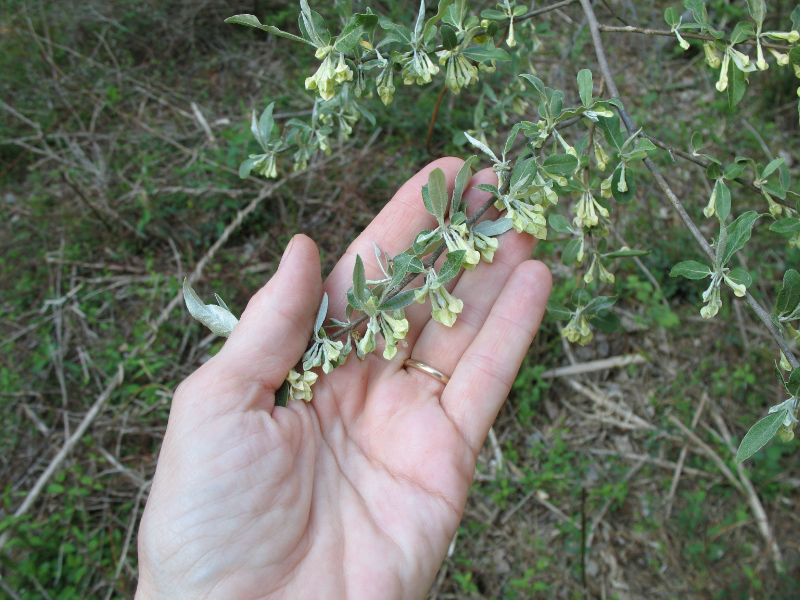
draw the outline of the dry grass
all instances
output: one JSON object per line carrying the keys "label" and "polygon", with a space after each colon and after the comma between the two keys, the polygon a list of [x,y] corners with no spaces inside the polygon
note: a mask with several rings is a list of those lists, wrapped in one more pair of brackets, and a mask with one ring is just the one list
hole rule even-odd
{"label": "dry grass", "polygon": [[[174,299],[185,275],[239,307],[270,276],[289,237],[300,230],[317,240],[328,269],[404,178],[427,160],[422,150],[384,132],[374,137],[367,129],[301,174],[289,174],[276,185],[253,178],[240,182],[234,170],[248,146],[247,112],[289,92],[300,65],[284,44],[219,26],[228,14],[253,11],[252,2],[141,2],[5,3],[1,25],[7,80],[1,83],[0,207],[0,399],[4,413],[0,462],[4,518],[26,507],[25,495],[51,470],[20,524],[4,530],[0,598],[66,597],[103,598],[132,595],[136,579],[135,533],[155,465],[174,387],[219,348],[220,341],[192,326]],[[617,271],[625,334],[598,337],[588,348],[564,348],[555,323],[545,325],[481,455],[464,520],[430,598],[790,598],[798,595],[798,475],[793,445],[773,445],[742,471],[734,465],[732,444],[780,393],[769,369],[774,350],[749,313],[708,323],[695,319],[697,290],[663,276],[688,245],[643,179],[639,211],[617,211],[615,232],[633,246],[643,230],[656,251],[638,266],[631,261]],[[629,95],[640,124],[670,143],[686,138],[715,97],[700,60],[671,53],[672,41],[626,40],[614,46],[622,90]],[[581,36],[573,36],[580,13],[568,10],[554,16],[553,28],[570,32],[556,62],[546,55],[535,63],[550,85],[571,89],[574,71],[585,66]],[[773,299],[773,278],[787,267],[784,246],[756,241],[748,261],[761,266],[760,297]],[[647,362],[542,381],[540,370],[630,354],[645,356]],[[776,110],[766,124],[773,151],[787,145],[796,123],[774,87]],[[724,117],[710,129],[753,155],[763,150],[737,117]],[[707,197],[699,170],[679,163],[669,168],[671,181],[684,198]],[[574,274],[559,265],[557,242],[537,251],[567,285]],[[302,96],[285,104],[284,114],[308,111],[310,102]],[[665,330],[654,315],[669,318],[665,297],[681,325]],[[466,94],[444,111],[455,119]],[[428,115],[417,115],[413,127],[426,132]],[[259,10],[278,12],[283,6],[261,3]],[[755,104],[748,121],[762,123]],[[778,551],[786,573],[779,574]]]}

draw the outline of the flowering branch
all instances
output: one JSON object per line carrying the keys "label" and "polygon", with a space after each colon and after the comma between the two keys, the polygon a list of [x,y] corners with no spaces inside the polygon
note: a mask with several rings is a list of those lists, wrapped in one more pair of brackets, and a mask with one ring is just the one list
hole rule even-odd
{"label": "flowering branch", "polygon": [[[642,160],[657,183],[697,242],[712,261],[716,261],[716,253],[687,213],[682,203],[672,190],[656,165],[648,158]],[[620,99],[620,94],[615,82],[605,54],[605,50],[600,35],[600,27],[593,9],[590,0],[580,0],[590,28],[593,44],[600,69],[604,76],[611,96]],[[800,367],[800,364],[778,328],[772,321],[768,313],[748,291],[744,297],[749,306],[753,309],[771,335],[793,369]],[[618,107],[619,113],[628,131],[632,133],[637,129],[624,108]]]}

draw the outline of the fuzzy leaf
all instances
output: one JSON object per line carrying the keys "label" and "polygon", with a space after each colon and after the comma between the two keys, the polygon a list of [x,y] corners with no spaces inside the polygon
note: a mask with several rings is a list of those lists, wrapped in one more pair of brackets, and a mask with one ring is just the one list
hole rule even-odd
{"label": "fuzzy leaf", "polygon": [[754,211],[747,211],[741,215],[732,223],[727,228],[727,239],[719,266],[724,266],[736,252],[742,248],[750,238],[753,225],[760,215]]}
{"label": "fuzzy leaf", "polygon": [[800,367],[799,367],[792,370],[791,374],[786,384],[786,388],[789,394],[796,397],[796,396],[800,395]]}
{"label": "fuzzy leaf", "polygon": [[619,317],[613,312],[609,310],[600,310],[595,314],[587,316],[587,319],[591,325],[602,331],[609,333],[613,333],[617,331],[621,328],[621,323]]}
{"label": "fuzzy leaf", "polygon": [[593,93],[593,80],[591,71],[588,69],[583,69],[577,74],[577,79],[580,97],[582,102],[585,107],[589,107],[592,103]]}
{"label": "fuzzy leaf", "polygon": [[468,133],[464,132],[465,136],[470,143],[486,154],[496,163],[500,162],[494,153],[484,144],[478,140],[469,135]]}
{"label": "fuzzy leaf", "polygon": [[780,233],[787,234],[792,234],[800,231],[800,219],[796,218],[784,218],[771,224],[768,230]]}
{"label": "fuzzy leaf", "polygon": [[694,280],[703,279],[711,274],[710,268],[706,265],[693,260],[688,260],[676,264],[672,269],[670,273],[670,277],[682,276]]}
{"label": "fuzzy leaf", "polygon": [[275,394],[275,406],[283,407],[287,406],[290,393],[290,383],[285,379]]}
{"label": "fuzzy leaf", "polygon": [[327,315],[328,305],[329,302],[327,293],[325,292],[322,299],[317,315],[315,322],[314,331],[315,336],[319,331],[323,325]]}
{"label": "fuzzy leaf", "polygon": [[238,323],[238,319],[226,308],[216,305],[204,304],[202,300],[188,283],[188,281],[184,279],[183,290],[184,300],[191,315],[207,327],[215,334],[224,337],[228,337]]}
{"label": "fuzzy leaf", "polygon": [[644,250],[632,249],[622,250],[622,249],[610,253],[604,254],[604,258],[623,258],[644,256],[649,255],[652,251]]}
{"label": "fuzzy leaf", "polygon": [[354,267],[353,278],[353,287],[354,295],[361,305],[365,304],[371,295],[369,288],[367,287],[365,269],[360,255],[357,255]]}
{"label": "fuzzy leaf", "polygon": [[489,220],[481,221],[472,228],[476,232],[486,236],[493,237],[500,235],[508,231],[512,228],[512,220],[505,217],[501,217],[494,221]]}
{"label": "fuzzy leaf", "polygon": [[778,296],[776,306],[777,314],[792,313],[800,302],[800,275],[795,269],[790,269],[785,272],[783,279],[783,284]]}
{"label": "fuzzy leaf", "polygon": [[543,169],[551,173],[560,174],[566,174],[574,172],[579,163],[577,158],[570,154],[555,154],[547,157],[543,162]]}
{"label": "fuzzy leaf", "polygon": [[302,38],[283,31],[273,26],[261,24],[258,18],[253,15],[247,14],[240,14],[225,19],[225,23],[235,24],[239,24],[257,28],[268,32],[278,36],[312,45],[310,42]]}
{"label": "fuzzy leaf", "polygon": [[575,232],[570,223],[565,217],[557,213],[553,213],[548,218],[548,223],[551,229],[559,233],[569,233],[574,234]]}
{"label": "fuzzy leaf", "polygon": [[485,63],[493,60],[503,62],[512,60],[511,59],[510,55],[504,50],[500,48],[489,48],[481,46],[471,46],[462,51],[463,55],[475,61]]}
{"label": "fuzzy leaf", "polygon": [[466,251],[464,250],[458,250],[447,253],[445,261],[437,275],[437,281],[440,283],[445,283],[451,280],[459,274]]}
{"label": "fuzzy leaf", "polygon": [[744,95],[747,83],[745,73],[737,67],[734,60],[730,60],[728,66],[728,85],[726,89],[729,107],[733,107],[737,105]]}
{"label": "fuzzy leaf", "polygon": [[731,271],[727,273],[727,277],[736,283],[744,285],[746,287],[750,287],[752,284],[752,278],[749,273],[739,266],[735,268],[731,269]]}
{"label": "fuzzy leaf", "polygon": [[453,215],[458,211],[462,198],[464,192],[471,178],[472,172],[471,168],[473,163],[478,159],[477,155],[471,155],[463,164],[456,175],[450,208],[449,216],[452,220]]}
{"label": "fuzzy leaf", "polygon": [[426,208],[433,214],[442,226],[444,223],[444,218],[448,208],[448,202],[447,183],[445,174],[440,168],[436,168],[430,173],[428,183],[428,190],[430,205],[429,208],[426,203]]}
{"label": "fuzzy leaf", "polygon": [[383,311],[391,311],[403,308],[411,304],[414,300],[414,295],[415,289],[404,290],[385,302],[378,306],[378,310]]}
{"label": "fuzzy leaf", "polygon": [[568,309],[562,304],[554,300],[548,300],[546,307],[547,312],[556,320],[569,320],[572,316],[572,312]]}
{"label": "fuzzy leaf", "polygon": [[621,167],[618,167],[614,172],[612,178],[611,189],[614,199],[621,204],[625,204],[629,202],[634,198],[635,192],[635,178],[632,171],[629,166],[625,170],[625,181],[627,185],[627,189],[625,192],[621,192],[618,188],[622,173]]}
{"label": "fuzzy leaf", "polygon": [[370,35],[374,30],[378,23],[378,16],[373,14],[354,14],[350,18],[334,44],[334,49],[336,52],[349,53],[355,49],[364,35]]}
{"label": "fuzzy leaf", "polygon": [[787,409],[770,414],[757,422],[748,432],[743,439],[737,451],[736,459],[739,464],[749,458],[764,446],[775,434],[780,427],[788,412]]}

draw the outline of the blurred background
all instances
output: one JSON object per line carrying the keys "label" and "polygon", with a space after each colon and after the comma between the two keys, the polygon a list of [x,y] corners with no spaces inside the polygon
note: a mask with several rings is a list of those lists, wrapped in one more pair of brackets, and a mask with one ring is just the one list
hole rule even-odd
{"label": "blurred background", "polygon": [[[306,48],[256,30],[222,23],[231,14],[249,13],[290,32],[297,32],[297,4],[264,0],[0,0],[0,490],[0,599],[132,598],[137,583],[136,535],[176,385],[220,348],[222,341],[190,319],[178,294],[185,276],[205,299],[219,292],[236,315],[271,275],[289,238],[300,231],[317,241],[327,271],[406,178],[439,155],[471,155],[458,132],[481,129],[496,146],[517,119],[536,120],[535,106],[502,68],[457,96],[444,91],[442,77],[426,87],[397,85],[394,103],[385,108],[376,96],[364,103],[377,119],[374,127],[362,118],[349,140],[334,140],[332,155],[316,157],[303,173],[281,166],[277,180],[238,179],[238,164],[258,148],[249,131],[250,112],[275,101],[276,121],[309,117],[315,97],[302,86],[319,62]],[[749,426],[785,397],[771,370],[778,350],[752,313],[729,294],[718,319],[699,318],[701,284],[667,277],[672,264],[699,256],[689,235],[642,170],[635,202],[614,213],[612,238],[653,252],[640,260],[619,261],[614,285],[624,332],[603,334],[583,349],[561,340],[559,324],[547,317],[481,455],[463,522],[429,598],[794,598],[799,596],[800,477],[796,442],[774,441],[740,468],[734,463],[735,448]],[[646,132],[686,152],[693,131],[702,131],[711,153],[730,161],[738,153],[762,162],[784,156],[794,179],[798,172],[797,82],[789,67],[756,74],[741,105],[729,110],[698,45],[682,53],[674,38],[603,34],[627,111]],[[568,103],[578,103],[576,72],[594,66],[594,54],[580,7],[574,3],[529,22],[516,36],[538,37],[539,48],[524,57],[548,86],[566,91]],[[741,262],[754,278],[753,294],[772,307],[785,269],[799,265],[800,254],[760,222]],[[661,152],[655,158],[697,222],[712,190],[701,167]],[[604,0],[595,4],[600,22],[665,28],[662,1]],[[555,271],[554,299],[564,299],[579,275],[559,261],[564,240],[541,242],[535,254]],[[413,3],[385,0],[355,5],[409,24],[417,14]],[[713,20],[730,24],[747,17],[745,1],[708,1]],[[793,4],[768,2],[768,28],[787,30]],[[736,186],[732,212],[767,209],[762,197]],[[335,3],[311,7],[336,23]],[[520,116],[505,105],[513,93]]]}

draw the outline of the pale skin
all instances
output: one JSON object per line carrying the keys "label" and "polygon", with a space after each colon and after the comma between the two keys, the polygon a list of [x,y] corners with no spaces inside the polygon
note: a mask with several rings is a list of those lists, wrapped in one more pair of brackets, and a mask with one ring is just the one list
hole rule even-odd
{"label": "pale skin", "polygon": [[[382,358],[381,348],[361,362],[352,352],[345,365],[318,379],[312,403],[292,402],[286,407],[274,407],[275,391],[305,351],[324,289],[330,297],[329,315],[344,320],[345,291],[351,284],[356,253],[363,258],[370,280],[379,276],[372,241],[392,256],[408,248],[418,230],[435,228],[435,220],[424,208],[419,191],[433,168],[443,168],[451,189],[462,160],[447,157],[431,164],[409,180],[351,246],[323,284],[317,247],[307,236],[294,236],[275,275],[251,300],[224,348],[180,385],[175,395],[156,473],[139,532],[139,582],[136,599],[368,599],[423,599],[442,563],[462,516],[480,448],[507,394],[540,323],[552,285],[549,270],[540,262],[529,260],[536,240],[526,234],[504,233],[493,262],[464,273],[448,287],[465,305],[452,329],[430,319],[430,305],[413,304],[406,311],[411,330],[391,361]],[[411,357],[452,376],[446,387],[430,375],[402,366]],[[464,195],[472,211],[489,199],[486,193],[472,189]],[[470,185],[497,182],[490,170],[475,174]]]}

